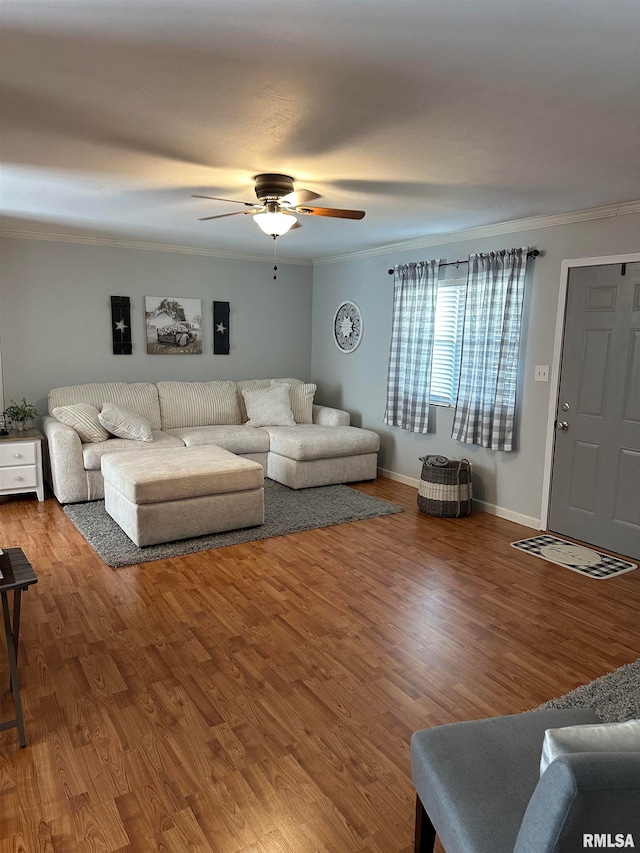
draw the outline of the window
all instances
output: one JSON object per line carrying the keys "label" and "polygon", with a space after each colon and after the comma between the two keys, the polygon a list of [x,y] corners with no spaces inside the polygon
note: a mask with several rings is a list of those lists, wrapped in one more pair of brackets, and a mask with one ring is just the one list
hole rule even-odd
{"label": "window", "polygon": [[516,384],[525,278],[527,266],[528,248],[523,247],[485,254],[472,254],[469,258],[468,285],[460,379],[451,438],[496,450],[511,451],[513,447]]}
{"label": "window", "polygon": [[446,406],[455,406],[459,380],[466,295],[466,279],[441,280],[438,284],[435,317],[435,325],[433,347],[431,384],[429,397],[432,404]]}
{"label": "window", "polygon": [[437,260],[395,266],[392,329],[387,381],[387,401],[383,422],[418,433],[429,433],[429,408],[434,405],[456,407],[451,438],[497,450],[511,450],[513,446],[515,391],[528,247],[469,255],[467,279],[462,282],[457,271],[460,262],[444,264]]}

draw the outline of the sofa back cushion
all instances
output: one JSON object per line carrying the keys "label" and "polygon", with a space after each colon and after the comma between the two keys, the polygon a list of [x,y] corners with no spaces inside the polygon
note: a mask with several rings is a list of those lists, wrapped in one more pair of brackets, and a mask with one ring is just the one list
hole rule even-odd
{"label": "sofa back cushion", "polygon": [[161,417],[162,429],[175,429],[187,427],[197,427],[215,425],[236,425],[241,423],[241,416],[236,393],[236,383],[231,381],[193,382],[166,381],[157,383]]}
{"label": "sofa back cushion", "polygon": [[302,380],[290,378],[285,378],[276,380],[268,379],[263,379],[243,380],[236,382],[237,390],[238,404],[240,409],[241,417],[241,423],[245,423],[248,419],[243,394],[244,390],[264,389],[270,387],[272,383],[287,384],[292,386],[302,384]]}
{"label": "sofa back cushion", "polygon": [[137,383],[115,382],[113,383],[94,383],[61,387],[52,389],[48,396],[48,405],[49,413],[53,415],[54,408],[82,403],[89,403],[101,411],[105,403],[111,403],[141,415],[149,421],[153,430],[161,429],[160,407],[158,400],[158,392],[156,386],[151,383]]}

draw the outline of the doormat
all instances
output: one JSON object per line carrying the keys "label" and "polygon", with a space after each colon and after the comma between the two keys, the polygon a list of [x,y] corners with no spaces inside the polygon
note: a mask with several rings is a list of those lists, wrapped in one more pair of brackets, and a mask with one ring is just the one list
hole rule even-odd
{"label": "doormat", "polygon": [[512,547],[519,549],[548,561],[596,579],[606,579],[637,569],[637,564],[620,559],[584,546],[549,535],[542,534],[537,536],[511,543]]}

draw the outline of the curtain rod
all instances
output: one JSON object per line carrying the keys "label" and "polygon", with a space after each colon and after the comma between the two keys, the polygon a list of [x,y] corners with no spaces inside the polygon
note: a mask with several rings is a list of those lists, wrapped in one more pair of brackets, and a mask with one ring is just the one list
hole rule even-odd
{"label": "curtain rod", "polygon": [[[441,267],[453,265],[458,266],[461,264],[469,264],[468,258],[464,260],[459,260],[440,264]],[[540,255],[540,251],[537,249],[532,249],[527,254],[527,258],[535,258]],[[393,268],[388,270],[388,274],[393,275],[395,270]]]}

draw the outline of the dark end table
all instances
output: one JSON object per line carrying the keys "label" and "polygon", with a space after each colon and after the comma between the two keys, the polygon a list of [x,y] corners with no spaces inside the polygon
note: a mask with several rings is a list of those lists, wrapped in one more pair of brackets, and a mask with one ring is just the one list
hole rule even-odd
{"label": "dark end table", "polygon": [[[0,732],[15,727],[18,731],[20,747],[26,747],[26,741],[20,696],[17,667],[20,621],[21,599],[22,591],[38,581],[35,571],[20,548],[6,548],[0,555],[0,589],[10,674],[10,688],[13,694],[15,713],[15,719],[0,724]],[[11,619],[8,597],[10,590],[13,594],[13,619]]]}

